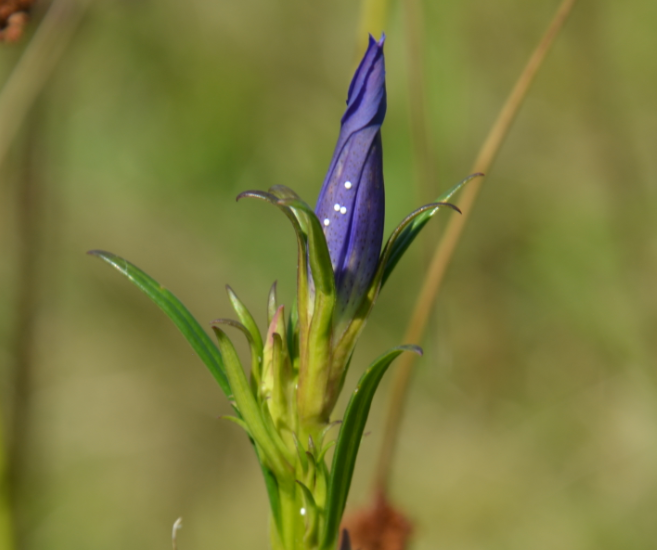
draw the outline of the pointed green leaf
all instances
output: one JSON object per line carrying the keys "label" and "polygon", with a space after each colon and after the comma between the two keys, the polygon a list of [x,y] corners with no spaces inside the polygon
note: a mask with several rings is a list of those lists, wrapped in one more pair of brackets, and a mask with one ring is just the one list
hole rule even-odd
{"label": "pointed green leaf", "polygon": [[276,312],[278,308],[277,289],[277,282],[275,281],[270,289],[268,297],[267,311],[268,325],[270,325]]}
{"label": "pointed green leaf", "polygon": [[[363,299],[356,314],[342,334],[336,335],[333,356],[333,362],[337,371],[352,354],[355,343],[363,329],[366,321],[382,287],[399,260],[421,230],[441,206],[447,206],[455,209],[460,212],[457,207],[447,202],[457,191],[474,178],[484,174],[474,174],[469,176],[438,198],[437,202],[422,206],[404,219],[391,234],[382,252],[378,267],[366,296]],[[337,374],[331,377],[335,378]]]}
{"label": "pointed green leaf", "polygon": [[262,471],[269,499],[271,512],[277,529],[279,533],[282,532],[282,521],[281,502],[278,484],[276,477],[270,469],[266,467],[264,460],[258,457]]}
{"label": "pointed green leaf", "polygon": [[218,325],[222,324],[231,326],[241,331],[245,336],[249,345],[251,356],[251,364],[252,390],[255,396],[259,386],[261,374],[262,356],[262,348],[258,349],[253,337],[253,333],[245,326],[240,322],[230,319],[217,319],[212,322],[212,325]]}
{"label": "pointed green leaf", "polygon": [[251,390],[245,374],[233,345],[223,330],[214,325],[212,328],[216,335],[224,362],[227,376],[234,394],[234,398],[238,409],[248,428],[250,433],[258,448],[262,450],[267,463],[279,480],[291,474],[291,460],[287,459],[288,451],[276,432],[268,429],[261,415],[259,407]]}
{"label": "pointed green leaf", "polygon": [[312,492],[301,481],[297,480],[296,482],[300,487],[302,491],[304,508],[302,509],[302,513],[305,517],[306,529],[304,536],[304,542],[308,548],[312,548],[316,547],[318,534],[318,510]]}
{"label": "pointed green leaf", "polygon": [[404,351],[411,351],[421,355],[422,351],[418,346],[407,345],[392,349],[377,359],[362,376],[349,401],[337,440],[330,473],[326,510],[326,522],[323,537],[323,548],[327,550],[334,548],[338,534],[340,522],[343,514],[351,482],[359,447],[374,395],[382,378],[392,361]]}
{"label": "pointed green leaf", "polygon": [[481,173],[475,173],[465,178],[434,201],[435,208],[427,208],[432,205],[427,205],[415,211],[403,221],[393,233],[388,241],[384,250],[384,254],[388,249],[388,256],[385,260],[384,271],[382,277],[381,286],[385,283],[396,265],[410,245],[425,225],[438,210],[440,206],[448,206],[460,212],[458,208],[448,202],[454,194],[474,178],[485,175]]}
{"label": "pointed green leaf", "polygon": [[410,214],[403,220],[393,232],[387,242],[381,257],[379,270],[382,272],[376,274],[374,281],[378,282],[380,279],[380,285],[383,286],[403,255],[422,229],[434,214],[439,210],[441,206],[447,206],[461,213],[457,206],[447,203],[431,203],[421,207]]}
{"label": "pointed green leaf", "polygon": [[[297,290],[297,301],[298,307],[297,326],[299,333],[299,356],[304,357],[307,353],[307,337],[310,321],[310,312],[308,308],[310,291],[309,286],[308,237],[307,233],[301,224],[295,212],[290,207],[286,205],[274,194],[261,191],[246,191],[237,196],[237,201],[245,197],[263,200],[275,205],[286,215],[292,224],[297,238],[298,247]],[[278,187],[273,187],[273,192],[279,192]]]}
{"label": "pointed green leaf", "polygon": [[302,200],[300,196],[296,192],[290,188],[284,185],[275,185],[269,188],[269,192],[274,195],[278,198],[284,200],[288,199],[295,200]]}
{"label": "pointed green leaf", "polygon": [[310,266],[316,290],[328,295],[335,294],[335,286],[333,270],[330,258],[330,254],[324,233],[320,222],[314,212],[306,203],[299,199],[293,199],[287,198],[279,200],[281,204],[289,207],[294,213],[308,236],[309,248],[309,256]]}
{"label": "pointed green leaf", "polygon": [[251,336],[251,340],[257,351],[260,356],[262,355],[263,343],[261,334],[253,317],[249,311],[230,286],[226,285],[226,289],[233,308],[242,324],[248,331]]}
{"label": "pointed green leaf", "polygon": [[295,447],[297,451],[298,462],[301,466],[303,473],[306,473],[308,469],[308,458],[298,439],[296,433],[292,432],[292,436],[294,443]]}
{"label": "pointed green leaf", "polygon": [[96,256],[113,266],[139,288],[171,319],[205,364],[228,398],[232,400],[232,392],[226,376],[225,369],[221,355],[216,346],[198,322],[175,296],[147,274],[126,260],[114,254],[99,250],[92,250],[87,253]]}
{"label": "pointed green leaf", "polygon": [[[301,423],[308,425],[319,425],[326,421],[330,412],[327,399],[327,389],[329,372],[326,359],[330,357],[331,338],[333,326],[333,316],[336,299],[335,280],[326,239],[320,222],[312,209],[303,201],[296,199],[281,199],[281,203],[287,205],[294,212],[308,236],[308,257],[315,291],[314,306],[307,336],[307,347],[305,355],[301,355],[298,395],[298,410]],[[300,342],[304,342],[304,334],[300,332]],[[304,306],[299,303],[300,312]]]}

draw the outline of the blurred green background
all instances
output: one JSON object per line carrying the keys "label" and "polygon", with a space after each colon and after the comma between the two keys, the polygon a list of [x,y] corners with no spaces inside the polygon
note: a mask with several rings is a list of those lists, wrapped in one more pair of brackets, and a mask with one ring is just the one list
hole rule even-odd
{"label": "blurred green background", "polygon": [[[230,408],[200,361],[164,315],[121,276],[84,252],[99,247],[129,258],[178,295],[202,323],[232,315],[223,287],[228,282],[263,322],[268,288],[275,279],[288,305],[294,293],[295,241],[287,220],[267,204],[233,200],[243,190],[285,183],[313,204],[332,154],[356,53],[359,6],[355,1],[310,2],[299,0],[124,0],[93,3],[40,99],[33,119],[31,173],[41,184],[36,321],[26,449],[20,497],[28,550],[169,549],[172,522],[181,515],[180,550],[267,548],[267,501],[253,451],[239,428],[217,418]],[[549,549],[570,550],[653,549],[657,538],[657,288],[657,119],[656,98],[657,4],[652,0],[581,0],[542,70],[485,185],[441,292],[412,388],[392,485],[393,500],[414,519],[417,550]],[[431,199],[466,175],[501,104],[557,7],[556,0],[424,1],[427,96],[439,185],[430,191],[414,184],[402,5],[393,1],[386,32],[388,115],[383,129],[388,229],[416,206]],[[17,200],[24,173],[23,134],[0,172],[0,347],[2,414],[8,418],[15,356],[18,273]],[[447,213],[404,260],[382,295],[354,360],[348,389],[370,359],[401,341],[432,246]],[[380,439],[387,389],[385,385],[374,405],[350,503],[366,503]],[[0,48],[0,75],[4,83],[23,46]]]}

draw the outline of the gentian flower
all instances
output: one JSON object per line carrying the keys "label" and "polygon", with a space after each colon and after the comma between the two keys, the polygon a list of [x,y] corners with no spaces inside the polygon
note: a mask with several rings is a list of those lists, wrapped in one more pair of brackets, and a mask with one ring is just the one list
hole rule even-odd
{"label": "gentian flower", "polygon": [[[216,347],[182,303],[153,279],[122,258],[106,252],[92,251],[123,273],[168,314],[201,357],[236,410],[232,420],[245,429],[254,446],[261,465],[272,510],[272,548],[288,550],[334,550],[361,439],[374,393],[391,362],[403,351],[421,352],[416,346],[399,346],[383,354],[364,372],[348,403],[337,435],[330,471],[324,458],[332,443],[327,435],[331,418],[357,341],[381,289],[400,258],[436,211],[466,182],[477,175],[470,176],[429,205],[422,206],[400,222],[381,251],[384,221],[384,192],[380,130],[386,111],[385,73],[382,38],[378,41],[370,37],[369,46],[351,82],[337,144],[314,212],[292,189],[275,185],[267,191],[246,191],[238,197],[255,197],[275,205],[288,217],[296,233],[298,248],[297,296],[288,319],[273,286],[268,299],[268,328],[264,339],[253,316],[230,288],[227,293],[239,320],[217,319],[212,326],[218,342]],[[250,380],[225,329],[226,325],[239,330],[247,339],[251,353]],[[346,536],[341,549],[350,548]]]}
{"label": "gentian flower", "polygon": [[353,78],[348,92],[347,107],[341,121],[341,128],[337,144],[319,196],[315,211],[324,229],[334,273],[337,296],[336,311],[337,318],[348,317],[358,306],[371,281],[378,264],[383,237],[385,203],[382,160],[381,128],[386,112],[385,69],[383,50],[384,36],[377,42],[371,35],[368,48]]}

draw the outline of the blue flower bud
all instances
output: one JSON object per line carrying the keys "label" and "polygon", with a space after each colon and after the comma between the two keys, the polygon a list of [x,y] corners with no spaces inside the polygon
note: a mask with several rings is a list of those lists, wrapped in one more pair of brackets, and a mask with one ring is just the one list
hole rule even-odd
{"label": "blue flower bud", "polygon": [[385,73],[383,49],[384,35],[378,42],[370,36],[369,46],[353,78],[348,92],[347,107],[341,122],[341,130],[331,163],[318,199],[315,211],[323,227],[335,276],[337,295],[337,318],[349,316],[359,305],[371,282],[379,260],[383,236],[385,206],[380,128],[385,116],[386,106]]}

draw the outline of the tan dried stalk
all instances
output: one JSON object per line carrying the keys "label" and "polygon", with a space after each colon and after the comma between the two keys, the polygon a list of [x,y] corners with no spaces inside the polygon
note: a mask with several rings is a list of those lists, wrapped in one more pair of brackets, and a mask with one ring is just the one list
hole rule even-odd
{"label": "tan dried stalk", "polygon": [[[515,118],[541,65],[572,10],[576,0],[563,0],[549,26],[513,88],[482,146],[470,172],[488,172]],[[442,237],[436,248],[403,340],[405,342],[422,342],[429,317],[433,307],[446,271],[471,210],[483,182],[483,177],[470,182],[461,195],[458,205],[463,212],[461,216],[452,216]],[[385,493],[392,465],[392,460],[397,439],[412,368],[417,357],[413,354],[405,354],[400,359],[395,371],[384,432],[384,437],[375,476],[376,493]]]}

